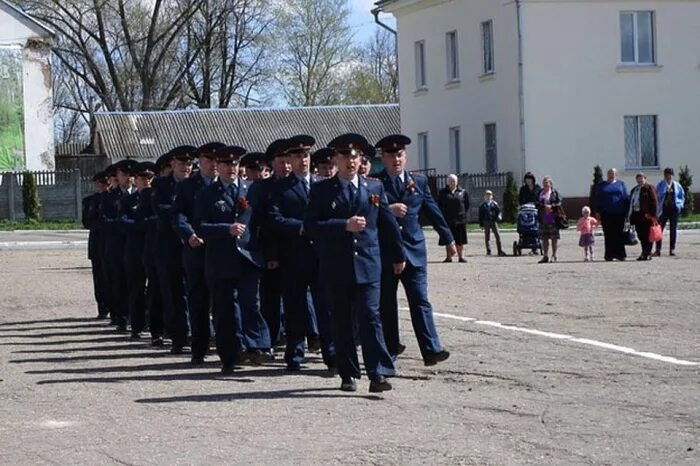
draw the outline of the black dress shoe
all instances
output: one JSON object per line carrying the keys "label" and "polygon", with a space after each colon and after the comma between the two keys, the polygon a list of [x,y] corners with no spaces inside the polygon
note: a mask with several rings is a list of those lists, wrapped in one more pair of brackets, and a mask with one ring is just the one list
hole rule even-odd
{"label": "black dress shoe", "polygon": [[97,321],[98,320],[105,320],[109,318],[107,314],[101,314],[101,313],[96,316]]}
{"label": "black dress shoe", "polygon": [[287,364],[286,369],[289,372],[298,372],[302,369],[301,368],[300,364],[296,363],[291,363],[293,364]]}
{"label": "black dress shoe", "polygon": [[273,353],[268,350],[255,349],[257,350],[252,350],[248,351],[248,358],[250,362],[256,365],[259,365],[271,362],[275,360]]}
{"label": "black dress shoe", "polygon": [[151,346],[156,347],[160,347],[164,345],[164,342],[162,337],[153,337],[151,340]]}
{"label": "black dress shoe", "polygon": [[127,329],[126,325],[117,325],[116,330],[117,333],[127,333]]}
{"label": "black dress shoe", "polygon": [[234,373],[234,366],[232,365],[223,365],[221,369],[221,374],[226,375],[230,375]]}
{"label": "black dress shoe", "polygon": [[462,258],[459,258],[458,261],[460,263],[465,263],[467,262],[466,259]]}
{"label": "black dress shoe", "polygon": [[400,355],[405,352],[406,348],[406,346],[400,343],[397,346],[397,355]]}
{"label": "black dress shoe", "polygon": [[204,365],[205,360],[203,356],[192,356],[191,359],[191,365],[199,367]]}
{"label": "black dress shoe", "polygon": [[341,391],[352,392],[358,391],[357,390],[357,385],[355,379],[351,377],[347,377],[349,378],[343,378],[341,384],[341,388],[340,386]]}
{"label": "black dress shoe", "polygon": [[441,352],[435,353],[426,354],[424,357],[424,366],[431,366],[435,365],[440,362],[447,360],[451,354],[447,351],[443,350]]}
{"label": "black dress shoe", "polygon": [[132,332],[130,336],[130,340],[135,341],[137,341],[141,339],[141,334],[137,332]]}
{"label": "black dress shoe", "polygon": [[309,337],[307,343],[308,351],[311,353],[316,353],[320,351],[321,351],[321,342],[319,337],[317,336],[312,336],[314,337]]}
{"label": "black dress shoe", "polygon": [[392,390],[392,385],[388,382],[384,376],[379,376],[375,379],[370,381],[369,392],[374,393],[378,393]]}
{"label": "black dress shoe", "polygon": [[174,344],[171,346],[170,353],[175,355],[179,355],[184,353],[184,346],[180,344]]}

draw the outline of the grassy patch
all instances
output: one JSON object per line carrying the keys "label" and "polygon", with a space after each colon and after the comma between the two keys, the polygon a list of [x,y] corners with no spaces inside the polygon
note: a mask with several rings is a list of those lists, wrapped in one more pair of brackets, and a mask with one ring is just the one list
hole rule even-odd
{"label": "grassy patch", "polygon": [[68,230],[83,229],[82,225],[73,221],[56,221],[52,222],[46,221],[18,221],[0,220],[0,231],[29,230]]}

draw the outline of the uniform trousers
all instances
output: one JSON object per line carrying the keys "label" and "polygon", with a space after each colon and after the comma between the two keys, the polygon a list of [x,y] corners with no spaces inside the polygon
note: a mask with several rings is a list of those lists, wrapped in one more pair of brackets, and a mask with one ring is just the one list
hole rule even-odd
{"label": "uniform trousers", "polygon": [[209,347],[210,335],[210,295],[203,267],[185,267],[187,298],[189,311],[191,334],[191,343],[192,357],[204,357]]}
{"label": "uniform trousers", "polygon": [[432,307],[428,299],[427,278],[427,269],[423,267],[416,267],[407,261],[405,269],[400,276],[395,275],[392,270],[386,270],[382,273],[380,310],[385,339],[390,354],[397,355],[400,341],[399,330],[399,320],[397,294],[399,280],[403,286],[408,301],[413,329],[422,355],[438,353],[443,350],[435,325]]}
{"label": "uniform trousers", "polygon": [[213,317],[218,355],[224,365],[233,365],[242,349],[253,350],[257,349],[266,350],[270,348],[270,340],[268,327],[260,312],[259,306],[258,291],[260,272],[251,266],[244,271],[239,278],[220,278],[211,276],[207,277],[211,292]]}
{"label": "uniform trousers", "polygon": [[295,267],[291,264],[285,264],[283,269],[285,278],[284,297],[286,316],[286,330],[287,344],[285,354],[285,362],[289,365],[300,365],[304,359],[304,341],[309,331],[309,314],[314,315],[321,341],[322,356],[325,364],[329,365],[334,363],[335,355],[330,318],[327,290],[320,286],[316,268]]}
{"label": "uniform trousers", "polygon": [[128,318],[128,302],[127,279],[125,267],[122,261],[110,261],[106,263],[108,282],[110,287],[111,305],[111,316],[114,323],[120,327],[126,327]]}
{"label": "uniform trousers", "polygon": [[354,338],[354,320],[357,315],[364,364],[368,377],[373,380],[380,376],[390,377],[395,375],[394,363],[385,345],[379,310],[380,290],[378,282],[366,284],[340,283],[336,282],[329,285],[333,303],[331,311],[336,352],[336,359],[339,375],[344,378],[351,377],[360,378],[361,374]]}
{"label": "uniform trousers", "polygon": [[179,265],[160,263],[157,266],[162,299],[163,311],[165,328],[172,341],[173,345],[182,346],[186,345],[188,330],[188,312],[183,279],[183,272]]}
{"label": "uniform trousers", "polygon": [[105,281],[105,273],[103,270],[104,265],[101,259],[92,259],[91,261],[94,293],[95,298],[98,308],[98,316],[103,317],[107,316],[109,314],[108,299],[109,289]]}
{"label": "uniform trousers", "polygon": [[129,273],[125,275],[127,287],[127,300],[132,333],[138,333],[142,332],[145,326],[146,296],[146,272],[141,260],[131,261],[127,260],[125,263],[125,269]]}
{"label": "uniform trousers", "polygon": [[148,310],[149,322],[149,330],[152,338],[158,338],[163,336],[164,320],[163,314],[162,295],[156,266],[153,264],[146,264],[145,268],[147,279],[146,305]]}
{"label": "uniform trousers", "polygon": [[272,346],[277,344],[284,329],[283,315],[284,311],[282,299],[282,279],[281,270],[278,268],[273,270],[266,269],[262,273],[260,287],[261,310],[262,314],[265,319],[269,329]]}

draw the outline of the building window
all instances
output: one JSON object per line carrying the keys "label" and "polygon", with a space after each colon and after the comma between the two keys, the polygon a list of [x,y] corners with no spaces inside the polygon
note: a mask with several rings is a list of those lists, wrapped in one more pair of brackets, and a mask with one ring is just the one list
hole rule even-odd
{"label": "building window", "polygon": [[651,11],[636,11],[634,12],[620,12],[621,49],[621,60],[623,64],[636,64],[647,65],[655,63],[655,44],[654,21],[654,13]]}
{"label": "building window", "polygon": [[426,169],[430,168],[429,165],[428,137],[428,132],[418,133],[418,153],[421,169]]}
{"label": "building window", "polygon": [[625,140],[625,161],[626,169],[654,168],[659,166],[658,160],[657,129],[657,118],[654,114],[644,116],[627,116],[624,118]]}
{"label": "building window", "polygon": [[461,159],[461,144],[460,127],[454,127],[449,129],[450,147],[450,156],[452,163],[451,164],[455,174],[462,174]]}
{"label": "building window", "polygon": [[459,74],[458,39],[457,31],[451,31],[446,34],[447,67],[447,81],[450,82],[458,81],[460,77]]}
{"label": "building window", "polygon": [[498,169],[497,158],[497,140],[496,123],[490,123],[484,125],[485,131],[485,144],[486,166],[486,173],[496,173]]}
{"label": "building window", "polygon": [[415,71],[416,89],[418,90],[425,89],[427,86],[426,67],[425,56],[425,41],[419,41],[415,43]]}
{"label": "building window", "polygon": [[494,63],[494,53],[493,30],[493,22],[492,20],[481,23],[482,51],[483,73],[487,74],[495,72]]}

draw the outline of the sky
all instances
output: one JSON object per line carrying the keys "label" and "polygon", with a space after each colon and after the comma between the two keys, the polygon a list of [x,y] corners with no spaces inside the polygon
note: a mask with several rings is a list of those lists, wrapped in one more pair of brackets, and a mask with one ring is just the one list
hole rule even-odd
{"label": "sky", "polygon": [[[373,15],[370,12],[374,7],[375,0],[348,0],[353,13],[350,19],[351,25],[355,28],[356,34],[355,41],[362,42],[369,38],[379,26],[375,24]],[[393,16],[384,14],[379,17],[380,19],[390,25],[395,24]]]}

